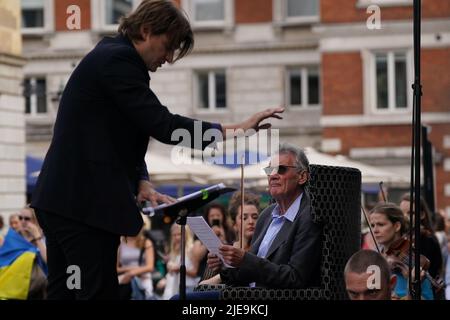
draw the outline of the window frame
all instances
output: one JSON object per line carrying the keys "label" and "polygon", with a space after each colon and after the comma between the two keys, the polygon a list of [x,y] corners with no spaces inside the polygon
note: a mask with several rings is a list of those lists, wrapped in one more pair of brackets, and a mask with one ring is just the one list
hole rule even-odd
{"label": "window frame", "polygon": [[[32,85],[36,86],[37,80],[41,80],[41,79],[45,80],[45,105],[46,113],[38,112],[38,102],[37,93],[33,93],[29,95],[30,101],[30,113],[26,113],[26,106],[24,112],[26,117],[35,119],[38,118],[47,118],[50,113],[50,102],[49,86],[49,82],[46,75],[28,75],[24,77],[24,86],[25,84],[25,80],[29,79]],[[25,105],[27,98],[24,93],[23,97]]]}
{"label": "window frame", "polygon": [[235,18],[234,12],[235,6],[235,0],[224,0],[224,20],[200,21],[195,21],[195,9],[194,0],[181,0],[181,6],[188,14],[190,18],[192,28],[196,30],[209,29],[228,29],[233,27]]}
{"label": "window frame", "polygon": [[[314,110],[322,108],[322,98],[321,73],[321,69],[320,65],[297,65],[295,66],[287,66],[285,73],[285,88],[286,86],[285,95],[286,104],[290,110]],[[308,99],[309,90],[308,85],[308,69],[312,68],[317,68],[318,75],[319,79],[319,86],[318,90],[319,98],[319,104],[309,104]],[[291,105],[291,91],[290,76],[294,71],[296,72],[300,71],[301,79],[301,104],[297,105]]]}
{"label": "window frame", "polygon": [[[227,79],[227,69],[214,68],[216,69],[199,69],[193,70],[193,90],[194,88],[193,100],[194,110],[198,113],[225,113],[229,112],[229,98],[228,90],[229,92],[229,87]],[[224,108],[217,108],[216,106],[217,94],[215,90],[216,85],[215,81],[215,77],[216,73],[223,73],[225,76],[225,88],[226,104]],[[200,105],[200,93],[199,78],[199,74],[205,74],[206,72],[208,75],[208,107],[203,109]]]}
{"label": "window frame", "polygon": [[[44,26],[42,27],[33,27],[25,28],[21,27],[21,31],[22,35],[39,35],[49,33],[53,31],[54,29],[54,4],[53,0],[43,0],[44,17],[43,15]],[[20,4],[21,10],[21,16],[22,14],[22,4]]]}
{"label": "window frame", "polygon": [[[375,50],[370,52],[368,61],[369,63],[368,70],[369,68],[369,86],[364,86],[365,90],[369,97],[370,113],[376,114],[409,113],[412,109],[412,96],[409,90],[409,84],[412,83],[412,72],[411,74],[412,61],[411,50],[399,49],[394,49],[390,50]],[[388,91],[388,108],[384,109],[378,108],[377,85],[376,56],[378,54],[386,54],[387,56]],[[396,107],[395,70],[391,69],[395,66],[395,53],[400,53],[405,55],[406,69],[406,107]]]}
{"label": "window frame", "polygon": [[315,23],[320,22],[320,0],[318,0],[319,2],[318,10],[317,15],[311,16],[304,16],[288,17],[287,12],[288,7],[287,2],[289,0],[273,0],[273,21],[278,25],[284,26],[312,24]]}
{"label": "window frame", "polygon": [[409,6],[413,6],[413,0],[358,0],[357,4],[356,2],[356,7],[359,8],[367,8],[371,5],[376,5],[380,7],[390,7]]}
{"label": "window frame", "polygon": [[[91,15],[92,29],[97,31],[110,32],[116,32],[120,24],[107,24],[105,20],[106,20],[106,0],[91,0]],[[132,10],[136,9],[143,0],[132,0],[133,2]]]}

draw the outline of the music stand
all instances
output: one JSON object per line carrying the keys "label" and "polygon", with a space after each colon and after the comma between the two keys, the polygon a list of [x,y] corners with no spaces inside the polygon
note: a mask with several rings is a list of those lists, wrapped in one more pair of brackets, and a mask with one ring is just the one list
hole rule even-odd
{"label": "music stand", "polygon": [[158,215],[162,215],[170,217],[174,221],[181,226],[180,263],[180,275],[179,294],[180,300],[186,300],[186,279],[185,248],[185,229],[187,220],[187,216],[196,210],[202,207],[213,200],[217,198],[221,195],[236,190],[235,188],[226,187],[225,185],[221,183],[201,190],[183,197],[179,198],[177,202],[169,205],[164,204],[154,208],[152,207],[146,207],[142,208],[142,212],[150,216]]}

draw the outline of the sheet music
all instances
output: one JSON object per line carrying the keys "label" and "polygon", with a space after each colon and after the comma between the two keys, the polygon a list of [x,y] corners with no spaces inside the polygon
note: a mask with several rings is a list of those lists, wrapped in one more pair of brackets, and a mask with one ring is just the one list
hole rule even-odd
{"label": "sheet music", "polygon": [[229,268],[233,268],[233,267],[225,263],[223,257],[219,252],[219,247],[223,244],[202,216],[198,216],[196,217],[187,217],[187,223],[190,228],[197,236],[200,240],[207,248],[210,252],[216,255],[221,259],[225,266]]}

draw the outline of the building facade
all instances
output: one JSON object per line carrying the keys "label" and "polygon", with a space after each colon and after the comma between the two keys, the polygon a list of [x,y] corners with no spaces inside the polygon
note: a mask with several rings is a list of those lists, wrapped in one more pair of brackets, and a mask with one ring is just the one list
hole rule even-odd
{"label": "building facade", "polygon": [[[412,22],[413,14],[413,1],[407,0],[321,0],[321,24],[314,29],[320,37],[320,42],[323,101],[321,124],[323,131],[322,150],[331,153],[347,155],[354,159],[362,161],[409,176],[410,171],[411,139],[411,130],[413,95],[411,87],[414,79]],[[429,137],[435,149],[434,161],[437,208],[446,209],[450,215],[450,151],[449,147],[450,121],[450,2],[445,0],[422,0],[422,53],[421,73],[423,89],[422,106],[422,122],[429,127]],[[380,16],[380,29],[373,28],[374,22],[370,18],[379,8]],[[373,4],[378,6],[369,8]]]}
{"label": "building facade", "polygon": [[[237,121],[265,108],[289,105],[285,120],[281,122],[281,134],[284,139],[311,146],[320,146],[321,129],[319,125],[321,110],[320,77],[320,56],[317,37],[312,33],[312,24],[319,22],[319,9],[317,1],[311,0],[306,9],[297,5],[297,1],[285,0],[179,0],[175,3],[186,11],[194,28],[196,45],[192,54],[173,65],[166,65],[159,71],[151,76],[151,88],[171,111],[199,119],[225,123]],[[60,94],[70,74],[82,57],[104,36],[113,35],[116,31],[118,18],[136,7],[141,1],[129,0],[22,0],[24,54],[30,60],[25,68],[25,86],[27,130],[27,153],[41,158],[48,147],[57,110]],[[73,27],[73,14],[78,12],[80,16],[79,29]],[[154,149],[162,147],[155,143]]]}
{"label": "building facade", "polygon": [[25,123],[23,111],[23,100],[21,87],[22,79],[22,70],[25,60],[21,57],[22,49],[20,26],[20,3],[14,0],[4,0],[0,2],[0,215],[7,219],[8,215],[21,208],[25,205]]}
{"label": "building facade", "polygon": [[[194,29],[196,45],[192,54],[173,65],[167,65],[151,76],[150,85],[162,102],[173,112],[200,119],[225,123],[238,121],[257,111],[280,105],[287,108],[283,121],[278,122],[281,139],[305,146],[311,146],[333,154],[340,154],[409,175],[410,120],[412,107],[412,92],[409,88],[412,81],[412,0],[174,0],[189,16]],[[118,18],[138,6],[139,0],[22,0],[24,55],[29,59],[25,69],[24,93],[26,102],[27,140],[27,153],[42,158],[48,147],[61,92],[70,74],[80,60],[102,37],[116,33]],[[450,2],[446,0],[423,0],[423,27],[422,76],[424,88],[423,105],[423,120],[431,129],[430,136],[436,151],[436,190],[438,207],[450,209],[450,132],[449,128],[450,106],[450,51],[449,44]],[[380,9],[381,29],[369,28],[367,22],[372,14],[366,10],[371,4]],[[164,149],[153,141],[150,146],[155,150]]]}

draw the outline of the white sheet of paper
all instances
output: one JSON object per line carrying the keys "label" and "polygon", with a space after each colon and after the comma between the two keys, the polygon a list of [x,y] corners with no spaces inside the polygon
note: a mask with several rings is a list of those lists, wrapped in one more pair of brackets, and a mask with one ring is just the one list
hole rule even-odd
{"label": "white sheet of paper", "polygon": [[223,244],[202,216],[198,216],[196,217],[187,217],[187,224],[190,228],[197,236],[203,244],[207,247],[208,251],[216,255],[221,259],[225,266],[229,268],[233,268],[233,267],[225,263],[223,257],[219,252],[219,247]]}

